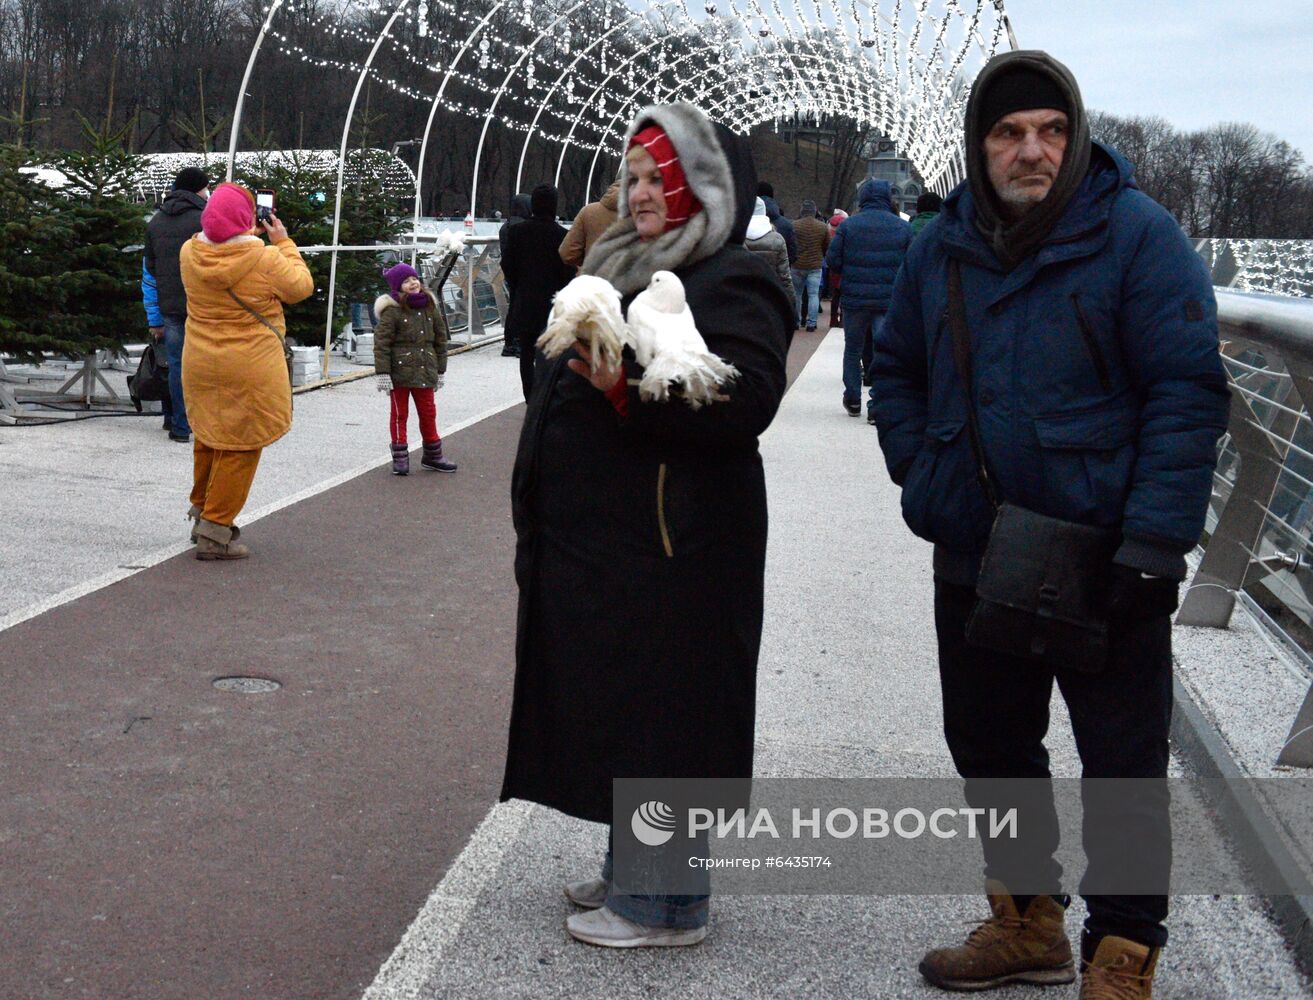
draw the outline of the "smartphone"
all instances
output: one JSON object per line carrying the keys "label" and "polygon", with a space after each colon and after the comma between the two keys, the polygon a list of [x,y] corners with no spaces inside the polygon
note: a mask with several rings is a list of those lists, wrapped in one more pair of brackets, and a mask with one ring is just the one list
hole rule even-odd
{"label": "smartphone", "polygon": [[271,189],[257,189],[256,194],[257,221],[268,222],[273,216],[275,192]]}

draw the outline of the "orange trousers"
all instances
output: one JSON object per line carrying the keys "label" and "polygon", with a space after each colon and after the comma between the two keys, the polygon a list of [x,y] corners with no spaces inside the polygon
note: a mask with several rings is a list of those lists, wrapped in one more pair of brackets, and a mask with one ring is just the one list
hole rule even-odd
{"label": "orange trousers", "polygon": [[190,498],[192,503],[201,508],[201,518],[220,525],[231,526],[246,502],[263,449],[232,451],[213,449],[194,439],[194,483]]}

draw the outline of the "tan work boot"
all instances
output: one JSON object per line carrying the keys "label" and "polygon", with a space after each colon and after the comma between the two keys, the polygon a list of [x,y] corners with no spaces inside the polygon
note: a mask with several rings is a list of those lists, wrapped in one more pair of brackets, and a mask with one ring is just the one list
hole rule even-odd
{"label": "tan work boot", "polygon": [[203,519],[197,521],[195,530],[197,541],[196,558],[203,561],[244,559],[250,555],[249,548],[236,540],[239,534],[237,529]]}
{"label": "tan work boot", "polygon": [[1105,936],[1097,946],[1092,961],[1082,963],[1081,1000],[1150,1000],[1153,978],[1160,949],[1142,945],[1128,939],[1115,936]]}
{"label": "tan work boot", "polygon": [[922,960],[918,969],[930,983],[946,990],[971,991],[991,989],[1011,983],[1042,985],[1061,985],[1075,981],[1075,971],[1070,943],[1065,932],[1063,906],[1049,895],[1036,896],[1028,905],[1024,916],[1019,914],[1012,897],[1002,883],[988,879],[985,888],[993,915],[974,929],[961,946],[932,950]]}

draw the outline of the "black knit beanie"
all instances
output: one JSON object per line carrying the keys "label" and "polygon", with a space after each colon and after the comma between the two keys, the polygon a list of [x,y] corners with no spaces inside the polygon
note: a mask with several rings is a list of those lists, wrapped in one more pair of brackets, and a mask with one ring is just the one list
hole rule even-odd
{"label": "black knit beanie", "polygon": [[1031,67],[1022,65],[998,76],[981,96],[979,122],[985,133],[1000,119],[1016,111],[1038,109],[1054,109],[1070,115],[1070,101],[1051,75]]}
{"label": "black knit beanie", "polygon": [[195,194],[208,187],[210,182],[203,170],[195,166],[184,168],[177,173],[173,185],[173,189],[179,191],[185,191]]}
{"label": "black knit beanie", "polygon": [[530,195],[531,210],[534,217],[541,218],[555,218],[558,206],[558,191],[553,185],[543,184],[534,188]]}

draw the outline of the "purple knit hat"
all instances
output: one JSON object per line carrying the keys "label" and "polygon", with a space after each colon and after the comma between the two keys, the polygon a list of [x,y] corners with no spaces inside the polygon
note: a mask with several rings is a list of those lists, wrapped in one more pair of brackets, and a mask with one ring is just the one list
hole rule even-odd
{"label": "purple knit hat", "polygon": [[419,275],[415,269],[406,263],[398,263],[383,273],[393,295],[399,299],[401,294],[401,287],[407,279],[412,277],[419,278]]}

